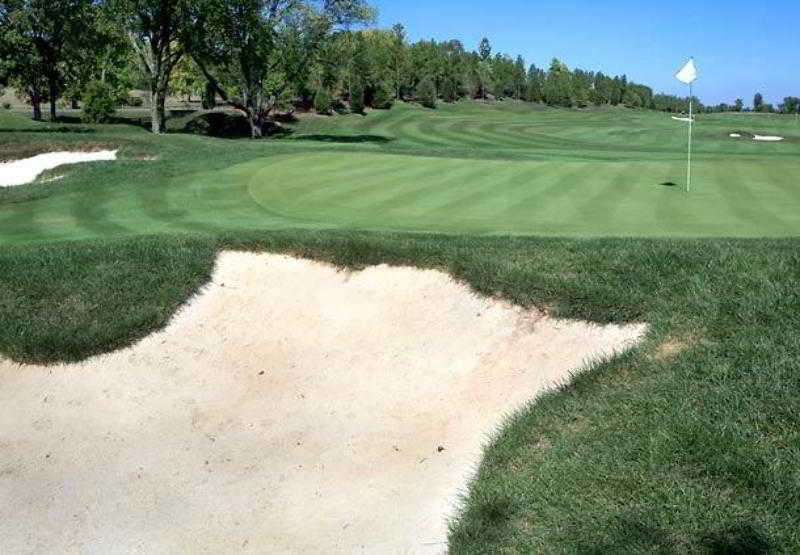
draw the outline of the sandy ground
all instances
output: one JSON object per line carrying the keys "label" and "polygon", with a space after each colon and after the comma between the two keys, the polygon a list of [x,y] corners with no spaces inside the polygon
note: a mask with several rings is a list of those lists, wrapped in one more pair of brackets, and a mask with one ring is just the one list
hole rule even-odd
{"label": "sandy ground", "polygon": [[55,168],[61,165],[95,161],[116,160],[116,151],[100,151],[96,152],[55,152],[39,155],[29,158],[0,164],[0,187],[18,186],[32,182],[44,171]]}
{"label": "sandy ground", "polygon": [[631,348],[645,334],[646,325],[604,326],[553,319],[474,294],[441,272],[379,266],[355,274],[314,262],[275,255],[228,252],[220,255],[212,282],[179,313],[166,328],[125,350],[72,365],[37,367],[0,361],[0,551],[7,553],[234,553],[440,553],[446,549],[446,521],[478,462],[482,444],[508,413],[593,359]]}

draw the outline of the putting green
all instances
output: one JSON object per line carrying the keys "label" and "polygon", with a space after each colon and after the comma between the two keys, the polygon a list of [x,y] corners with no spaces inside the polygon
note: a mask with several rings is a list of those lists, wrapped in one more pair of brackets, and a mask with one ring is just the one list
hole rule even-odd
{"label": "putting green", "polygon": [[769,164],[750,161],[726,164],[702,162],[695,165],[695,190],[690,194],[668,180],[681,171],[680,162],[551,162],[471,160],[380,154],[345,155],[319,152],[312,155],[279,157],[248,164],[248,191],[257,204],[277,217],[309,224],[391,229],[453,231],[484,233],[655,236],[729,236],[794,234],[800,226],[800,193],[794,185]]}

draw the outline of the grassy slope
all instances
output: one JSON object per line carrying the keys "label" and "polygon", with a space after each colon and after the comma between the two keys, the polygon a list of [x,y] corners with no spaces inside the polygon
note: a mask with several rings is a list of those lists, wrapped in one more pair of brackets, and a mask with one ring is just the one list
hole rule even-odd
{"label": "grassy slope", "polygon": [[[483,234],[527,234],[569,236],[792,236],[800,223],[800,199],[794,179],[800,172],[800,141],[764,144],[728,138],[729,131],[743,127],[758,132],[800,134],[793,119],[739,115],[710,117],[698,123],[694,193],[688,198],[681,189],[684,177],[685,126],[662,114],[616,110],[581,113],[507,106],[497,109],[474,103],[432,111],[408,105],[367,117],[313,118],[301,122],[292,138],[266,145],[182,135],[166,137],[156,146],[139,127],[56,126],[51,134],[46,123],[11,135],[0,152],[30,152],[32,136],[41,147],[89,141],[92,145],[120,144],[125,162],[64,169],[65,180],[0,192],[0,243],[184,232],[297,227]],[[158,160],[143,161],[139,158],[158,151]]]}
{"label": "grassy slope", "polygon": [[[216,248],[243,248],[290,252],[357,267],[382,262],[444,268],[484,293],[501,295],[519,303],[550,307],[556,314],[600,321],[649,321],[654,328],[644,349],[600,366],[571,385],[514,416],[492,442],[450,537],[453,552],[739,552],[800,551],[800,403],[798,399],[800,344],[798,337],[800,262],[797,240],[690,240],[517,238],[388,234],[347,231],[226,231],[231,224],[207,209],[208,225],[197,222],[194,236],[165,235],[41,244],[47,230],[38,229],[0,250],[0,351],[19,360],[73,360],[125,344],[164,324],[176,307],[209,277]],[[175,177],[195,166],[224,169],[227,164],[244,162],[253,155],[283,155],[294,149],[412,152],[421,147],[398,140],[380,147],[374,142],[325,146],[337,137],[335,123],[349,136],[364,135],[371,118],[302,124],[317,140],[275,143],[223,142],[183,135],[154,139],[135,130],[113,127],[84,135],[123,144],[123,153],[161,153],[160,163],[126,162],[121,172],[112,166],[94,165],[74,170],[69,191],[43,183],[0,195],[0,210],[73,195],[68,215],[80,223],[67,238],[128,235],[142,231],[133,227],[120,234],[104,217],[119,199],[138,198],[141,212],[170,230],[171,210],[189,209],[180,204],[164,206],[156,191],[161,171]],[[88,140],[74,133],[3,134],[0,149],[29,148],[44,141]],[[89,191],[100,193],[106,186],[115,192],[94,208],[79,199]],[[433,141],[437,138],[409,126],[404,133]],[[504,154],[511,160],[530,158],[522,149]],[[397,116],[379,114],[376,126]],[[221,189],[209,206],[227,199]],[[425,154],[443,157],[446,152],[429,149]],[[767,132],[790,123],[779,119]],[[4,239],[14,228],[5,221]],[[464,113],[486,107],[467,106]]]}

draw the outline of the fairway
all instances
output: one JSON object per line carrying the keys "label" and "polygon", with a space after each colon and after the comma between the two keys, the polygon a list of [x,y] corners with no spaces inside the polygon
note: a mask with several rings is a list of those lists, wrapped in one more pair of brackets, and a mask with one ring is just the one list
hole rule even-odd
{"label": "fairway", "polygon": [[[62,239],[289,228],[594,237],[783,237],[796,235],[800,221],[800,145],[795,118],[754,115],[708,115],[697,120],[693,191],[685,193],[685,125],[659,113],[624,109],[565,110],[527,107],[513,102],[490,104],[464,102],[431,110],[404,103],[389,111],[375,111],[366,116],[303,117],[287,128],[287,137],[265,143],[246,143],[182,134],[163,137],[155,160],[150,140],[138,126],[102,126],[90,135],[63,132],[72,128],[40,123],[36,133],[58,147],[79,148],[88,141],[120,149],[118,162],[63,167],[64,179],[0,190],[0,243],[9,244]],[[768,144],[728,136],[733,130],[785,136],[785,142]],[[26,126],[20,117],[4,114],[1,122],[9,128]],[[24,145],[25,132],[8,136]],[[12,152],[17,148],[12,140],[3,147]]]}

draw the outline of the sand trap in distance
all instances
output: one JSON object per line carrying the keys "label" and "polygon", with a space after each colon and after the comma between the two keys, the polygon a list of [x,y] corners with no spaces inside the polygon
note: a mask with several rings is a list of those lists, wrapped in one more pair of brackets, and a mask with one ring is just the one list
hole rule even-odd
{"label": "sand trap in distance", "polygon": [[784,140],[784,138],[779,136],[768,136],[754,135],[752,140],[770,142],[775,142]]}
{"label": "sand trap in distance", "polygon": [[446,521],[479,461],[482,445],[506,415],[591,361],[631,348],[645,335],[647,325],[606,326],[556,319],[475,294],[443,272],[383,266],[350,273],[325,264],[280,255],[227,252],[220,254],[211,283],[190,301],[163,331],[150,335],[132,347],[75,364],[43,367],[0,361],[0,552],[97,552],[442,553],[446,548]]}
{"label": "sand trap in distance", "polygon": [[0,187],[17,186],[33,182],[42,172],[62,165],[98,161],[116,160],[116,150],[112,151],[82,152],[55,152],[37,155],[30,158],[4,163],[0,163]]}

